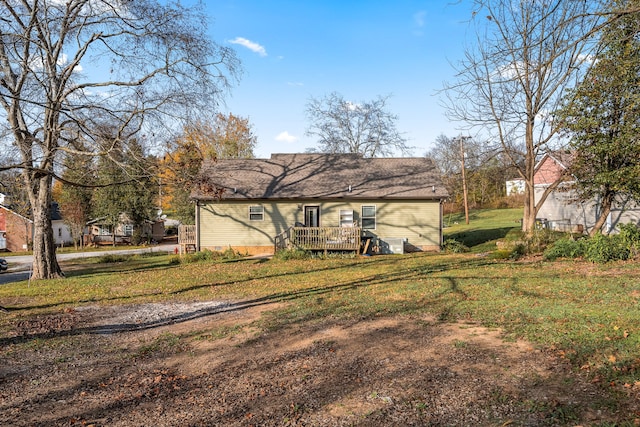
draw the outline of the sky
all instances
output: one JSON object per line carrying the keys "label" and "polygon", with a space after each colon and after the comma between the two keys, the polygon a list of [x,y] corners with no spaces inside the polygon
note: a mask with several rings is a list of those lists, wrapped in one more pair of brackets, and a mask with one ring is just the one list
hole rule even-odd
{"label": "sky", "polygon": [[305,114],[305,107],[311,98],[319,99],[333,92],[340,93],[346,100],[356,103],[388,96],[387,111],[398,116],[396,127],[407,139],[415,156],[422,156],[432,147],[438,135],[456,136],[461,133],[459,125],[449,122],[441,105],[443,83],[455,79],[454,64],[462,58],[471,15],[471,2],[467,0],[268,0],[217,0],[204,2],[211,20],[209,32],[215,43],[234,48],[242,64],[243,71],[239,81],[225,98],[221,111],[248,118],[258,141],[255,153],[258,158],[268,158],[273,153],[297,153],[317,145],[316,138],[304,135],[310,124]]}

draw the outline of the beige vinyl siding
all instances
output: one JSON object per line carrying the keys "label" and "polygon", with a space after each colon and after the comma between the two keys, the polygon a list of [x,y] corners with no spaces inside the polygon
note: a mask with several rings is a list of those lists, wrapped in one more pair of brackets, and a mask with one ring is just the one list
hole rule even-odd
{"label": "beige vinyl siding", "polygon": [[[230,246],[272,246],[274,236],[285,230],[297,221],[303,221],[303,212],[299,211],[296,203],[280,203],[253,201],[251,202],[213,202],[200,206],[200,244],[201,248],[224,249]],[[264,206],[264,221],[253,221],[249,219],[249,206]]]}
{"label": "beige vinyl siding", "polygon": [[368,230],[384,240],[386,238],[406,238],[408,244],[418,247],[429,246],[441,246],[440,201],[405,201],[399,202],[370,203],[376,205],[376,230]]}
{"label": "beige vinyl siding", "polygon": [[[200,205],[200,244],[201,248],[224,249],[230,246],[241,247],[272,246],[274,236],[292,226],[297,222],[304,223],[304,206],[320,206],[320,227],[336,227],[340,225],[340,210],[354,210],[354,220],[360,225],[361,206],[376,206],[376,229],[366,231],[380,238],[405,238],[409,244],[418,247],[427,247],[440,246],[441,240],[440,204],[438,200],[428,201],[379,201],[374,200],[340,201],[324,201],[305,200],[293,202],[289,201],[212,202]],[[259,205],[264,206],[264,221],[249,221],[249,207]]]}

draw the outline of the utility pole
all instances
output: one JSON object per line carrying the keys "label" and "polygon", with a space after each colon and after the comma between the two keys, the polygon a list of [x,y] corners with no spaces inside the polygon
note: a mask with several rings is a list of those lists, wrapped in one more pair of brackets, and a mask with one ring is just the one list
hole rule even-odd
{"label": "utility pole", "polygon": [[464,144],[464,140],[470,137],[459,136],[460,147],[461,155],[461,169],[462,175],[463,193],[465,216],[465,220],[466,224],[469,224],[469,214],[468,201],[467,188],[465,166],[465,157]]}

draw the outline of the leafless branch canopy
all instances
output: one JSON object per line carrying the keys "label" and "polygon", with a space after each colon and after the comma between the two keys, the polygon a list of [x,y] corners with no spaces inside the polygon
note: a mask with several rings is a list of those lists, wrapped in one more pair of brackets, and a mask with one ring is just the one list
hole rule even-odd
{"label": "leafless branch canopy", "polygon": [[399,152],[403,154],[409,153],[411,148],[406,144],[406,140],[397,129],[395,124],[397,117],[385,109],[389,97],[379,97],[372,101],[357,103],[346,101],[342,95],[334,92],[321,99],[311,98],[307,105],[306,112],[310,122],[306,135],[318,137],[318,146],[315,151],[327,153],[359,153],[367,157],[386,156]]}
{"label": "leafless branch canopy", "polygon": [[489,144],[496,144],[508,156],[527,184],[527,200],[525,204],[525,226],[533,228],[536,210],[533,194],[533,178],[536,161],[540,154],[558,144],[558,127],[552,115],[559,107],[566,90],[575,86],[592,64],[600,29],[627,13],[640,13],[636,8],[626,8],[613,12],[608,0],[588,1],[566,0],[531,1],[497,0],[476,0],[474,14],[470,21],[476,38],[465,53],[465,57],[456,67],[456,81],[445,85],[446,101],[445,106],[451,119],[465,123],[470,128],[480,129]]}
{"label": "leafless branch canopy", "polygon": [[215,44],[205,36],[207,23],[201,9],[190,9],[171,3],[165,6],[154,0],[119,1],[93,0],[0,0],[0,8],[7,12],[0,22],[0,100],[2,121],[1,144],[7,147],[12,144],[19,148],[19,160],[12,166],[49,170],[61,151],[76,153],[99,154],[111,148],[99,142],[99,130],[107,126],[116,130],[113,145],[144,130],[151,133],[188,116],[191,110],[213,110],[222,93],[237,74],[239,65],[233,51]]}

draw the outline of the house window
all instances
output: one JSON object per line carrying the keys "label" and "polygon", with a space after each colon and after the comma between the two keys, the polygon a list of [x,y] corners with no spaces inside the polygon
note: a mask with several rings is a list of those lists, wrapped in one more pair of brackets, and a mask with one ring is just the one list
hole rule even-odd
{"label": "house window", "polygon": [[340,217],[339,218],[340,227],[353,227],[354,225],[354,211],[352,210],[340,210],[339,213]]}
{"label": "house window", "polygon": [[123,228],[124,234],[126,236],[132,236],[133,234],[133,224],[125,224]]}
{"label": "house window", "polygon": [[361,223],[363,229],[376,229],[376,205],[363,205],[361,215]]}
{"label": "house window", "polygon": [[263,221],[264,219],[264,210],[263,206],[249,206],[249,219],[252,221]]}
{"label": "house window", "polygon": [[58,237],[62,237],[62,229],[60,228],[58,228]]}

